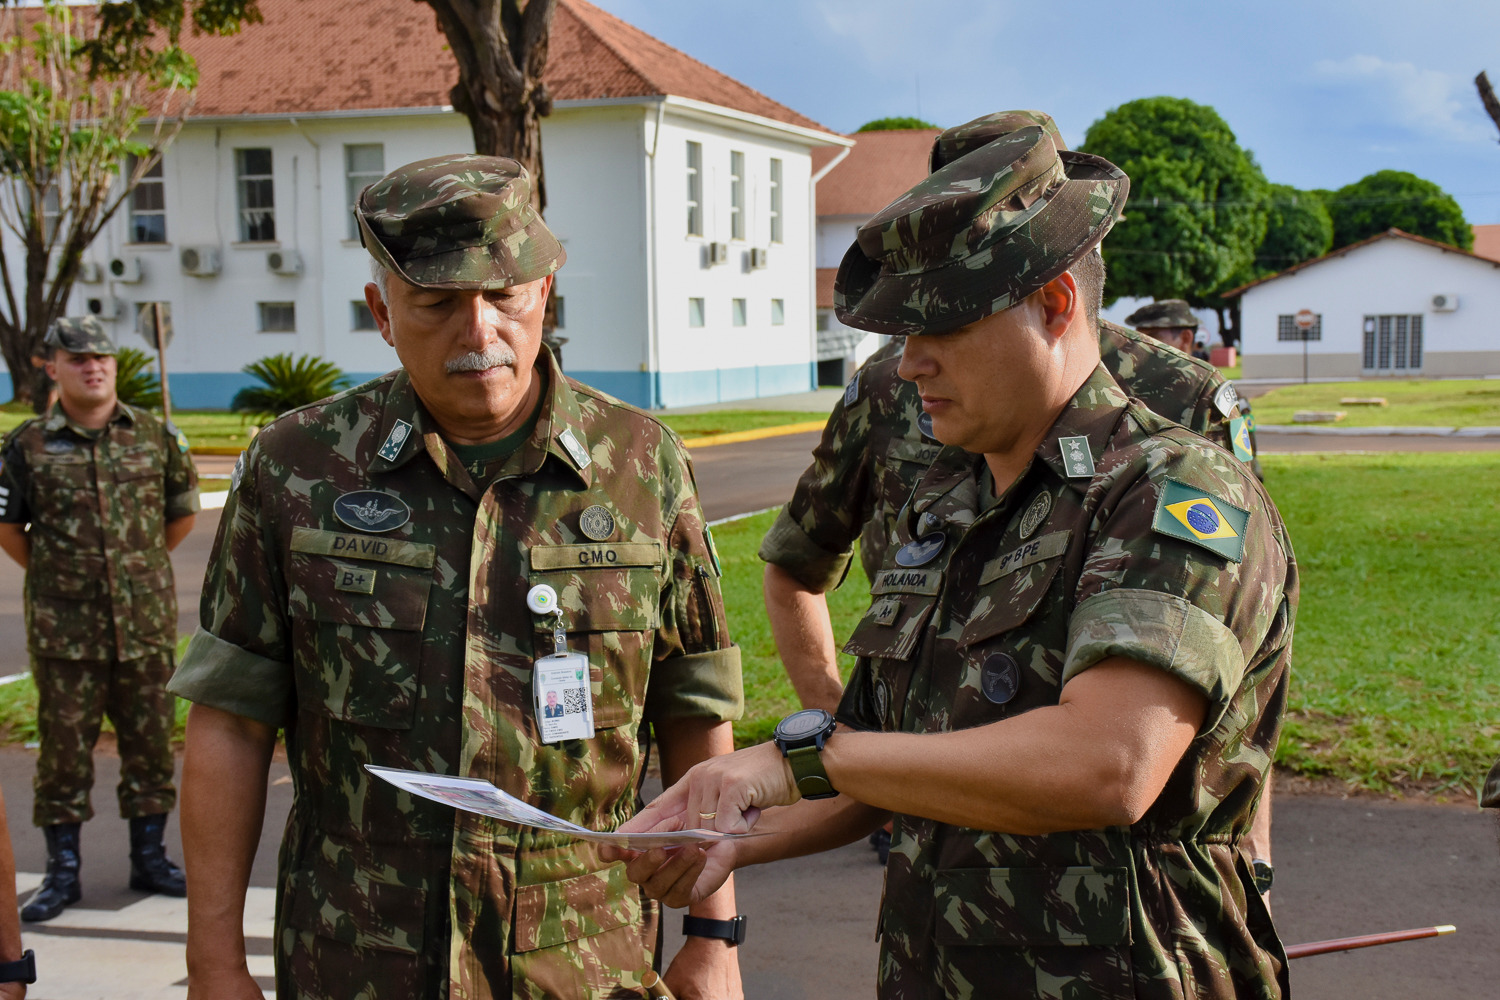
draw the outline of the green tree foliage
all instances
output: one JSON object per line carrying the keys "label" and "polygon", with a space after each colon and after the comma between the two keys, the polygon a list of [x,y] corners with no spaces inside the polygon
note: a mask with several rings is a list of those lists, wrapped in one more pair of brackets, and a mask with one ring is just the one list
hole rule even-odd
{"label": "green tree foliage", "polygon": [[856,132],[866,132],[890,130],[932,129],[938,127],[932,123],[916,117],[904,116],[895,116],[877,119],[865,123],[858,128]]}
{"label": "green tree foliage", "polygon": [[152,357],[145,352],[135,348],[122,348],[117,353],[116,393],[120,401],[126,404],[142,408],[159,408],[162,404],[161,382],[152,369]]}
{"label": "green tree foliage", "polygon": [[1268,183],[1250,153],[1240,147],[1233,132],[1213,108],[1180,98],[1158,97],[1133,100],[1105,114],[1088,129],[1083,149],[1106,158],[1127,172],[1132,185],[1124,216],[1102,246],[1108,268],[1107,301],[1123,296],[1185,299],[1197,306],[1217,305],[1214,295],[1233,286],[1235,278],[1249,274],[1266,231]]}
{"label": "green tree foliage", "polygon": [[1283,270],[1298,263],[1324,255],[1333,247],[1333,222],[1323,198],[1316,192],[1299,190],[1288,185],[1272,184],[1270,190],[1268,219],[1266,233],[1255,255],[1254,269],[1258,277]]}
{"label": "green tree foliage", "polygon": [[139,0],[78,9],[53,0],[39,7],[21,7],[13,0],[0,0],[0,223],[15,237],[20,249],[0,247],[0,352],[12,374],[17,400],[40,403],[40,378],[13,377],[31,370],[28,360],[52,321],[64,314],[83,254],[176,135],[198,79],[195,62],[179,45],[185,27],[227,35],[258,16],[254,0]]}
{"label": "green tree foliage", "polygon": [[267,357],[247,365],[241,370],[261,381],[261,386],[247,387],[238,391],[231,402],[230,410],[243,414],[263,425],[288,411],[317,401],[331,395],[348,386],[351,382],[337,366],[323,359],[309,355],[294,356],[286,353]]}
{"label": "green tree foliage", "polygon": [[1405,171],[1383,170],[1371,174],[1332,193],[1328,205],[1334,228],[1334,246],[1342,247],[1393,228],[1468,250],[1473,246],[1473,234],[1458,203],[1436,184]]}

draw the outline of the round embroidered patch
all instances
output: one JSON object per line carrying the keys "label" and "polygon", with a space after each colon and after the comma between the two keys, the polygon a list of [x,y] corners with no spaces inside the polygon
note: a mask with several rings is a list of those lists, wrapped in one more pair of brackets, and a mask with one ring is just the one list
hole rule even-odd
{"label": "round embroidered patch", "polygon": [[579,520],[580,530],[585,536],[594,541],[606,541],[615,533],[615,522],[611,513],[603,506],[595,504],[585,509],[581,514]]}
{"label": "round embroidered patch", "polygon": [[1050,494],[1043,492],[1035,497],[1023,515],[1019,527],[1019,537],[1024,540],[1030,537],[1045,520],[1051,509],[1052,499]]}

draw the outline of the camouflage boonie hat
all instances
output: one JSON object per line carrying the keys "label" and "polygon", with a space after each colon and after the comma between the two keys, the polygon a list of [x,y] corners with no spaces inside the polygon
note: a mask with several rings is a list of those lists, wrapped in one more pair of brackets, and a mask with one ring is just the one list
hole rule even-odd
{"label": "camouflage boonie hat", "polygon": [[1061,274],[1101,241],[1118,217],[1128,194],[1129,180],[1117,167],[1100,157],[1058,149],[1042,127],[1030,125],[995,140],[935,171],[861,226],[835,277],[834,302],[836,317],[847,326],[887,335],[946,333],[1013,306]]}
{"label": "camouflage boonie hat", "polygon": [[566,252],[531,205],[531,180],[525,168],[515,159],[467,154],[456,154],[405,164],[363,190],[355,207],[362,244],[377,261],[409,283],[423,287],[474,290],[499,288],[533,281],[554,273],[566,260]]}
{"label": "camouflage boonie hat", "polygon": [[1015,110],[994,113],[977,118],[967,123],[944,130],[934,141],[930,154],[929,172],[936,171],[960,157],[1004,136],[1023,128],[1037,126],[1045,130],[1058,150],[1067,149],[1054,120],[1046,113],[1033,110]]}
{"label": "camouflage boonie hat", "polygon": [[1136,310],[1125,319],[1125,324],[1138,330],[1185,328],[1197,329],[1201,322],[1184,299],[1168,299],[1151,303]]}
{"label": "camouflage boonie hat", "polygon": [[49,327],[42,343],[49,347],[63,349],[75,354],[116,355],[117,349],[102,323],[96,316],[90,316],[58,318]]}

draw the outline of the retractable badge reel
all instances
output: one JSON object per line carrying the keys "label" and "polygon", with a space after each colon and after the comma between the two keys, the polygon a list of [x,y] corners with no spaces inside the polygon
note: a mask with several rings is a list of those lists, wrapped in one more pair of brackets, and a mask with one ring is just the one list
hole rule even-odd
{"label": "retractable badge reel", "polygon": [[546,584],[537,584],[527,593],[526,602],[528,609],[538,616],[552,616],[554,650],[551,655],[538,657],[534,664],[533,682],[536,717],[542,743],[557,743],[571,739],[588,739],[594,736],[594,722],[588,657],[585,653],[568,651],[566,623],[555,589]]}

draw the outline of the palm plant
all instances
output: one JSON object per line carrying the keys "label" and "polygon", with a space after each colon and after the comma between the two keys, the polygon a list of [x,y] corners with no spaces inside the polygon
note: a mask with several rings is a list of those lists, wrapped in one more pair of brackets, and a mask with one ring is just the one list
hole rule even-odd
{"label": "palm plant", "polygon": [[236,393],[229,408],[262,426],[284,413],[327,397],[348,386],[351,382],[338,366],[323,359],[308,355],[276,354],[248,364],[241,370],[261,381],[262,385],[243,388]]}
{"label": "palm plant", "polygon": [[159,377],[151,371],[152,359],[146,352],[135,348],[121,348],[116,355],[117,372],[116,379],[116,392],[120,402],[144,409],[160,408],[163,402]]}

